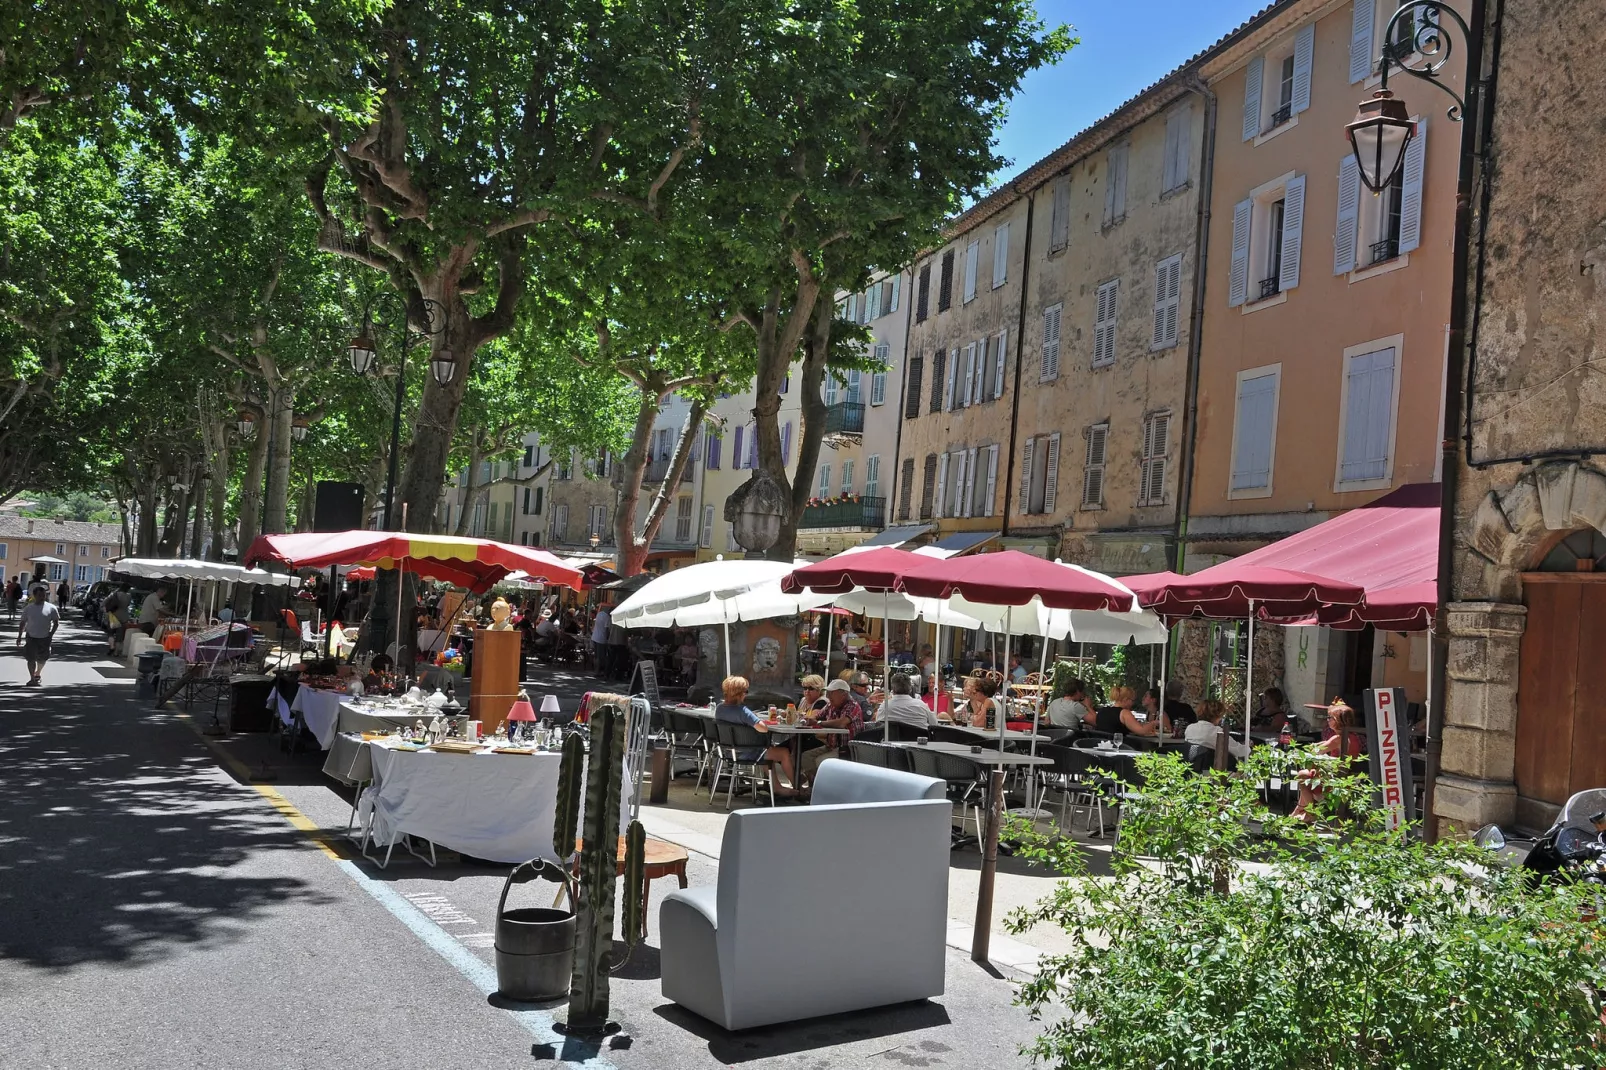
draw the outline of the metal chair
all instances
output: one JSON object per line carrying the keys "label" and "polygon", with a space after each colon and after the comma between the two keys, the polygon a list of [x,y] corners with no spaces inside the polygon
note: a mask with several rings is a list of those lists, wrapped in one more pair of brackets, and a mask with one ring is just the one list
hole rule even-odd
{"label": "metal chair", "polygon": [[[1054,760],[1052,775],[1059,779],[1062,796],[1059,824],[1062,830],[1066,827],[1067,808],[1083,804],[1086,812],[1084,831],[1091,836],[1093,817],[1097,815],[1099,823],[1099,839],[1104,837],[1103,783],[1106,779],[1102,770],[1094,765],[1091,753],[1084,749],[1050,744],[1040,749],[1039,753]],[[1072,801],[1078,798],[1085,800],[1082,804]]]}
{"label": "metal chair", "polygon": [[704,773],[709,773],[710,802],[714,796],[718,779],[721,774],[724,756],[716,729],[716,723],[713,717],[691,714],[698,723],[696,727],[701,735],[704,751],[694,792],[702,787]]}
{"label": "metal chair", "polygon": [[[725,752],[723,760],[730,765],[726,809],[730,810],[738,780],[752,785],[754,801],[758,801],[760,785],[770,792],[770,806],[776,805],[771,777],[772,763],[761,755],[770,745],[767,736],[748,725],[716,720],[715,725],[717,738]],[[743,750],[758,749],[761,753],[760,758],[749,760],[740,757]]]}
{"label": "metal chair", "polygon": [[931,739],[931,729],[903,722],[889,721],[885,725],[888,742],[915,742],[923,736]]}
{"label": "metal chair", "polygon": [[[982,836],[981,817],[982,801],[979,796],[984,770],[974,763],[950,754],[917,746],[899,748],[907,757],[913,773],[946,781],[949,802],[960,807],[960,828],[951,832],[951,847],[955,848],[979,842]],[[966,820],[973,818],[976,831],[974,838],[965,833]]]}
{"label": "metal chair", "polygon": [[848,742],[848,748],[850,760],[864,764],[882,767],[889,767],[889,760],[886,752],[887,748],[877,744],[859,739]]}

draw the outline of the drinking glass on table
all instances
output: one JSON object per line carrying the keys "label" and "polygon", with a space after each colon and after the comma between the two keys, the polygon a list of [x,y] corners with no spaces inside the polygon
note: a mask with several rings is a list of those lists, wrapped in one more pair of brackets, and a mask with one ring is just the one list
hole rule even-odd
{"label": "drinking glass on table", "polygon": [[1124,740],[1124,735],[1121,733],[1112,733],[1112,743],[1115,749],[1119,749],[1123,746]]}

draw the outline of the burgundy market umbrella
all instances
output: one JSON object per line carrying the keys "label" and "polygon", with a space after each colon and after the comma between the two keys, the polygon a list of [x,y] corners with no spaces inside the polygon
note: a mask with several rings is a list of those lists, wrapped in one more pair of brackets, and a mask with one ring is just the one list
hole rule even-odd
{"label": "burgundy market umbrella", "polygon": [[[897,591],[899,582],[906,571],[932,559],[892,547],[879,547],[866,550],[849,551],[797,569],[781,579],[782,593],[794,595],[809,591],[842,595],[857,590],[890,594]],[[883,612],[883,667],[890,666],[891,646],[887,615]],[[834,622],[834,614],[829,620],[825,655],[827,672],[830,664],[830,635]]]}
{"label": "burgundy market umbrella", "polygon": [[958,600],[953,608],[965,613],[964,602],[996,606],[1025,606],[1036,600],[1051,609],[1128,611],[1132,608],[1133,594],[1095,574],[1014,550],[942,559],[926,558],[903,576],[899,589],[911,596]]}

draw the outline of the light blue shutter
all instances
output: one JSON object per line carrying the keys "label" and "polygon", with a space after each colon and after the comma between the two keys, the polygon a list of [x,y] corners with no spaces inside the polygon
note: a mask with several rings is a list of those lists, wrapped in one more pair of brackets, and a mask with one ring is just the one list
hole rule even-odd
{"label": "light blue shutter", "polygon": [[1245,92],[1242,128],[1243,140],[1251,140],[1260,134],[1261,114],[1261,100],[1264,56],[1257,56],[1247,65],[1245,73]]}
{"label": "light blue shutter", "polygon": [[1233,490],[1257,489],[1269,487],[1274,429],[1276,374],[1269,374],[1241,381],[1239,386],[1236,437],[1231,484]]}
{"label": "light blue shutter", "polygon": [[1280,289],[1285,292],[1298,286],[1300,271],[1300,259],[1302,243],[1302,217],[1306,178],[1302,175],[1289,181],[1285,187],[1284,200],[1285,204],[1280,277]]}
{"label": "light blue shutter", "polygon": [[1241,306],[1247,300],[1250,223],[1253,208],[1250,198],[1237,203],[1234,210],[1229,285],[1229,307]]}
{"label": "light blue shutter", "polygon": [[1420,246],[1427,121],[1425,117],[1417,121],[1416,134],[1407,145],[1401,176],[1401,211],[1398,250],[1403,255]]}
{"label": "light blue shutter", "polygon": [[1291,109],[1291,113],[1296,115],[1309,108],[1313,61],[1314,37],[1315,24],[1310,24],[1301,29],[1296,35],[1294,53],[1294,65]]}
{"label": "light blue shutter", "polygon": [[1344,456],[1340,472],[1341,481],[1376,480],[1386,478],[1392,417],[1395,350],[1390,348],[1350,358],[1347,374],[1346,422],[1344,440]]}
{"label": "light blue shutter", "polygon": [[1349,79],[1351,83],[1361,82],[1373,72],[1373,40],[1375,9],[1375,0],[1353,0],[1352,33],[1350,43],[1350,66]]}
{"label": "light blue shutter", "polygon": [[1006,330],[999,333],[995,350],[995,367],[993,381],[993,398],[1000,398],[1003,391],[1003,386],[1008,334]]}
{"label": "light blue shutter", "polygon": [[1356,256],[1359,201],[1361,185],[1359,167],[1353,155],[1345,155],[1341,160],[1338,184],[1337,213],[1334,236],[1334,273],[1340,275],[1349,273],[1354,269]]}

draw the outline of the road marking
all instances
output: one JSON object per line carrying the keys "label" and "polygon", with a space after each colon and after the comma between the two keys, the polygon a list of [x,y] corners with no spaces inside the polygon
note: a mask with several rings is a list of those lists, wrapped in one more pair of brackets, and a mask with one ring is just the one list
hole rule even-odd
{"label": "road marking", "polygon": [[[495,995],[499,987],[494,968],[471,952],[467,946],[491,946],[479,943],[479,939],[492,934],[476,934],[460,943],[424,911],[388,885],[369,876],[362,868],[339,852],[329,835],[272,786],[249,782],[250,769],[204,734],[187,713],[178,714],[222,765],[254,790],[343,871],[355,883],[488,998]],[[584,1067],[594,1070],[614,1070],[613,1065],[592,1050],[596,1042],[584,1042],[565,1037],[554,1029],[555,1019],[548,1011],[537,1009],[519,1010],[502,1006],[501,1010],[551,1050],[557,1065]],[[472,924],[472,920],[451,906],[442,896],[420,896],[443,903],[453,913]]]}

